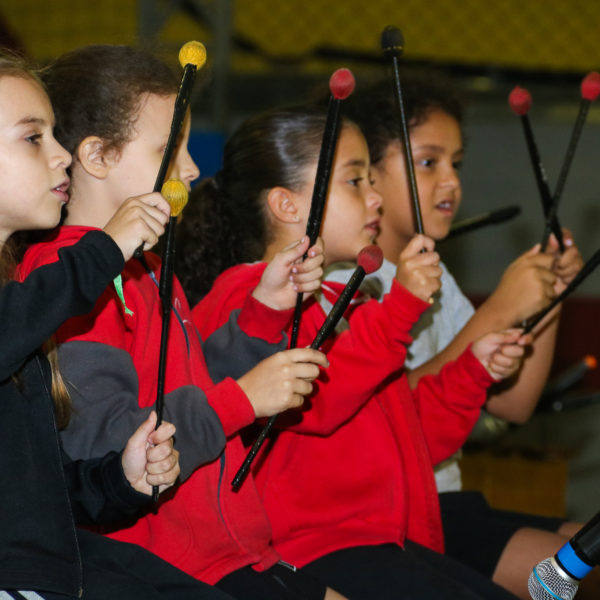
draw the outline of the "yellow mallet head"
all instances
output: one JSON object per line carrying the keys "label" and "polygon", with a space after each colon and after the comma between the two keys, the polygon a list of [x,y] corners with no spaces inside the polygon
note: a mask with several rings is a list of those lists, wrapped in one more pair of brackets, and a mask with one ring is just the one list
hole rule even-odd
{"label": "yellow mallet head", "polygon": [[184,67],[188,64],[194,65],[198,70],[203,67],[207,58],[205,45],[197,41],[189,41],[182,46],[179,52],[179,61],[182,67]]}
{"label": "yellow mallet head", "polygon": [[177,217],[183,210],[188,201],[188,192],[183,182],[177,179],[169,179],[162,185],[161,193],[171,207],[171,217]]}

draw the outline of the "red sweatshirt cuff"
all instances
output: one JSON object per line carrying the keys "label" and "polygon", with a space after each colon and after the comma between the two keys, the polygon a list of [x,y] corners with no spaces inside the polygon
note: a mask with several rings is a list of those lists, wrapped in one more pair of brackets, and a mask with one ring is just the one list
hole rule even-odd
{"label": "red sweatshirt cuff", "polygon": [[391,318],[397,321],[399,325],[410,328],[417,322],[420,317],[430,306],[430,304],[420,299],[409,291],[396,280],[394,278],[390,292],[384,298],[383,303],[386,304]]}
{"label": "red sweatshirt cuff", "polygon": [[205,392],[206,393],[208,402],[216,413],[222,425],[226,437],[229,437],[248,425],[255,421],[255,416],[254,411],[247,397],[237,383],[232,378],[227,378]]}
{"label": "red sweatshirt cuff", "polygon": [[283,310],[277,310],[267,306],[252,296],[250,291],[246,297],[238,318],[238,324],[241,330],[249,336],[260,338],[270,343],[276,343],[280,342],[292,316],[293,309]]}

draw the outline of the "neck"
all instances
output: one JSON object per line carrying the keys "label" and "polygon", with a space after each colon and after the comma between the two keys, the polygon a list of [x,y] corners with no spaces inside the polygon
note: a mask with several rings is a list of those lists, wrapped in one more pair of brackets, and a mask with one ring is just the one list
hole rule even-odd
{"label": "neck", "polygon": [[408,242],[391,229],[384,227],[382,222],[382,228],[380,234],[377,239],[377,243],[382,249],[385,259],[391,262],[396,263],[400,254],[404,249]]}
{"label": "neck", "polygon": [[263,262],[270,262],[276,254],[297,240],[292,240],[290,236],[279,234],[266,245],[265,252],[262,258]]}
{"label": "neck", "polygon": [[272,229],[270,235],[271,239],[267,244],[262,260],[265,262],[270,262],[276,253],[280,252],[285,248],[299,241],[305,234],[305,229],[306,225],[300,223]]}
{"label": "neck", "polygon": [[[285,248],[297,242],[302,238],[303,234],[299,234],[298,237],[281,239],[276,240],[267,245],[265,252],[262,258],[262,262],[270,262],[276,253],[281,252]],[[328,260],[326,252],[322,268],[326,268],[335,262],[340,262],[335,260]]]}
{"label": "neck", "polygon": [[111,207],[109,199],[105,197],[103,182],[86,178],[78,178],[74,172],[66,216],[64,220],[64,225],[71,225],[103,228],[113,215],[114,212]]}

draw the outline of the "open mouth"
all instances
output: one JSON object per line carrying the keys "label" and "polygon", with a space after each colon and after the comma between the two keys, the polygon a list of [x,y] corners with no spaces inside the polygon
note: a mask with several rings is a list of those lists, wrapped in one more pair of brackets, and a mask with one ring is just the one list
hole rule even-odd
{"label": "open mouth", "polygon": [[444,200],[436,205],[435,208],[439,211],[446,215],[452,216],[454,212],[454,202],[450,200]]}
{"label": "open mouth", "polygon": [[52,188],[52,192],[57,196],[58,196],[59,200],[65,204],[69,201],[68,190],[70,181],[67,179],[57,186]]}
{"label": "open mouth", "polygon": [[366,224],[365,227],[371,234],[375,236],[379,235],[380,227],[380,223],[379,219],[376,219]]}

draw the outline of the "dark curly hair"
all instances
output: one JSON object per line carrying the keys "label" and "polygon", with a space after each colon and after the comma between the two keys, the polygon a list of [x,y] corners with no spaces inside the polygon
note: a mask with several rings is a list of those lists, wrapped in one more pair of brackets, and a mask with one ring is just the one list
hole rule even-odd
{"label": "dark curly hair", "polygon": [[[402,133],[399,121],[397,103],[390,77],[373,83],[367,87],[356,91],[345,103],[344,111],[352,120],[358,124],[366,138],[370,153],[371,163],[376,165],[382,160],[386,149],[393,142],[402,140]],[[451,116],[462,126],[465,99],[452,80],[440,72],[431,70],[409,72],[401,75],[403,103],[409,129],[423,123],[432,111],[439,110]]]}

